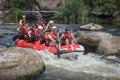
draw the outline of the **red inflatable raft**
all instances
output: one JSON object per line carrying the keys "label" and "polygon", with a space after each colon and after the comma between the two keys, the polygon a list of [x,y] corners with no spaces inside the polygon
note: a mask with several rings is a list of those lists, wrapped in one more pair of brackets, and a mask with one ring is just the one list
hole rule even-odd
{"label": "red inflatable raft", "polygon": [[[57,48],[56,47],[52,47],[46,46],[42,44],[41,45],[39,41],[38,41],[34,43],[28,42],[27,42],[24,40],[17,40],[15,43],[16,48],[17,47],[30,48],[34,49],[35,50],[47,50],[52,53],[55,54],[59,53],[58,52]],[[64,50],[65,53],[72,52],[84,52],[84,47],[82,45],[76,44],[74,45],[65,45],[61,46],[61,50]]]}

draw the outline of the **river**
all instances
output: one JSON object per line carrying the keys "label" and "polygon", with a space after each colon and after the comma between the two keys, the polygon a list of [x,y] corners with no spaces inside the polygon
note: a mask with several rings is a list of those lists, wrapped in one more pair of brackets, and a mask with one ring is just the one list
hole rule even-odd
{"label": "river", "polygon": [[[58,59],[55,55],[48,53],[50,52],[44,51],[38,51],[39,54],[43,56],[42,57],[45,63],[46,67],[46,71],[41,75],[40,76],[37,80],[120,80],[120,63],[116,61],[115,62],[104,59],[103,56],[95,54],[96,53],[89,53],[86,55],[81,54],[83,53],[75,52],[79,54],[79,55],[78,59],[68,58],[70,59],[62,58]],[[0,25],[0,33],[1,33],[5,36],[1,37],[0,38],[0,49],[5,49],[3,48],[11,47],[13,43],[12,40],[12,38],[15,34],[16,36],[16,25]],[[71,25],[61,24],[57,24],[57,26],[61,28],[62,31],[65,30],[66,27],[70,27],[71,28],[73,33],[76,34],[76,32],[81,31],[76,28],[80,25]],[[114,35],[120,36],[120,28],[107,28],[103,30],[100,30],[106,32],[113,34]],[[119,62],[120,58],[114,57],[116,56],[111,56],[112,59],[117,59]],[[86,32],[93,32],[91,31],[83,31]]]}

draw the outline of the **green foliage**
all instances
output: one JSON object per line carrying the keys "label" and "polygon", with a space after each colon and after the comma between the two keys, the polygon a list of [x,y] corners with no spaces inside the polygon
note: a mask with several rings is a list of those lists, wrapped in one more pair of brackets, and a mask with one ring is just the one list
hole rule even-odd
{"label": "green foliage", "polygon": [[18,16],[20,15],[21,11],[22,10],[18,8],[14,8],[7,14],[6,15],[4,18],[4,21],[8,23],[14,22],[17,23],[18,21]]}
{"label": "green foliage", "polygon": [[64,6],[60,7],[57,13],[56,12],[56,16],[59,16],[57,17],[62,16],[66,16],[64,17],[68,19],[66,20],[70,20],[69,17],[70,16],[77,16],[78,20],[83,20],[87,19],[88,21],[89,17],[88,15],[90,11],[95,12],[99,14],[99,13],[108,14],[115,14],[113,13],[119,10],[120,10],[120,5],[119,7],[120,3],[120,0],[65,0],[65,2]]}
{"label": "green foliage", "polygon": [[[59,10],[57,14],[55,14],[59,16],[64,14],[65,15],[77,15],[75,14],[82,12],[79,10],[82,6],[85,7],[82,5],[85,5],[81,2],[84,0],[66,0],[66,2],[64,6],[59,8]],[[81,7],[80,8],[80,6],[81,6]]]}
{"label": "green foliage", "polygon": [[93,0],[92,3],[93,7],[93,11],[98,12],[105,12],[112,13],[116,10],[116,6],[115,2],[117,1],[113,0]]}
{"label": "green foliage", "polygon": [[8,3],[12,5],[10,6],[21,9],[24,8],[25,2],[25,0],[8,0]]}
{"label": "green foliage", "polygon": [[[89,10],[87,8],[89,7],[85,6],[83,1],[85,0],[65,0],[65,5],[59,8],[59,10],[56,14],[56,16],[65,16],[65,20],[66,19],[69,24],[70,22],[69,23],[70,18],[71,20],[76,18],[77,17],[78,18],[79,17],[83,19],[82,16],[87,16],[87,14],[84,14]],[[76,23],[76,22],[75,21],[75,23]]]}
{"label": "green foliage", "polygon": [[10,9],[11,7],[11,11],[7,14],[6,15],[4,18],[4,21],[8,23],[12,23],[10,22],[14,23],[18,22],[18,16],[20,15],[21,11],[21,9],[23,9],[25,5],[25,0],[7,0],[7,4],[8,2]]}

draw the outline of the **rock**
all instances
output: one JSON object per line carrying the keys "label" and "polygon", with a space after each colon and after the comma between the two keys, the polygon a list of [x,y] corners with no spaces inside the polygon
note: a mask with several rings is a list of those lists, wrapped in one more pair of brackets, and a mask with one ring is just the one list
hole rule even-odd
{"label": "rock", "polygon": [[3,19],[5,15],[3,11],[0,11],[0,24],[3,24]]}
{"label": "rock", "polygon": [[[2,19],[5,15],[2,10],[1,12],[0,10],[0,19]],[[0,20],[0,22],[1,22],[1,21]]]}
{"label": "rock", "polygon": [[97,53],[99,53],[107,55],[120,55],[120,37],[119,36],[115,36],[111,34],[103,32],[93,32],[91,33],[80,33],[80,37],[81,37],[79,41],[79,43],[83,45],[84,47],[84,45],[87,46],[85,45],[89,46],[89,48],[93,49],[93,47],[90,46],[95,46],[94,47],[94,49],[95,49]]}
{"label": "rock", "polygon": [[0,43],[0,50],[2,50],[8,47],[4,45],[2,45]]}
{"label": "rock", "polygon": [[3,24],[3,22],[4,21],[0,20],[0,24]]}
{"label": "rock", "polygon": [[[5,15],[6,14],[2,11],[0,11],[0,24],[3,24],[4,23],[3,19]],[[0,4],[2,4],[2,1],[0,1]]]}
{"label": "rock", "polygon": [[[35,14],[38,15],[40,14],[41,15],[44,17],[52,17],[55,13],[58,8],[64,4],[65,0],[25,0],[25,5],[23,10],[32,11],[43,11],[41,12],[35,12],[27,14],[26,12],[22,12],[22,14],[25,14],[29,16],[32,16],[33,19]],[[5,6],[9,4],[8,3],[7,0],[0,0],[0,4],[3,4],[1,8],[1,10],[8,10],[9,12],[9,7],[14,5],[10,4],[8,5],[10,6]],[[4,11],[4,15],[2,11],[0,11],[0,18],[2,19],[5,15],[4,16],[5,12]],[[2,23],[1,20],[0,23]]]}
{"label": "rock", "polygon": [[100,30],[104,28],[100,25],[92,23],[90,23],[82,26],[80,26],[80,29],[91,30]]}
{"label": "rock", "polygon": [[30,49],[21,48],[11,47],[12,48],[8,48],[4,50],[1,50],[0,53],[0,80],[9,80],[20,79],[24,78],[24,80],[29,77],[30,78],[32,74],[32,77],[35,77],[41,73],[45,70],[45,66],[43,61],[41,57],[37,52],[37,51]]}
{"label": "rock", "polygon": [[5,1],[6,0],[0,0],[0,5],[2,5]]}
{"label": "rock", "polygon": [[36,10],[56,10],[62,3],[63,5],[64,0],[26,0],[27,4],[26,3],[26,8],[30,8],[28,9],[32,8]]}

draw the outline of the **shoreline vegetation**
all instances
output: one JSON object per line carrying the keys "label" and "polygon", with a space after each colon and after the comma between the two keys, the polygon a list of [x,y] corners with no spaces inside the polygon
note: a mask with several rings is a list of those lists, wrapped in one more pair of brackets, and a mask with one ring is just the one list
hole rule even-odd
{"label": "shoreline vegetation", "polygon": [[[38,13],[40,14],[45,18],[53,19],[58,20],[56,21],[60,23],[73,24],[85,24],[90,23],[107,24],[105,23],[110,24],[116,24],[120,25],[120,13],[119,0],[93,0],[95,1],[89,0],[60,0],[64,2],[64,3],[55,9],[57,12],[50,14],[49,13],[47,14],[46,15],[43,13]],[[8,1],[4,3],[5,4],[0,7],[1,10],[6,10],[4,9],[10,10],[10,12],[6,14],[5,15],[3,18],[3,23],[17,23],[21,14],[21,11],[26,10],[36,10],[36,9],[32,7],[34,6],[28,7],[26,7],[27,0],[19,0],[21,1],[13,0],[8,0]],[[35,15],[34,16],[31,12],[29,15],[33,15],[28,17],[31,17],[33,19]],[[6,4],[10,4],[8,6],[4,5]],[[53,9],[49,10],[47,11],[52,11]],[[28,2],[30,2],[34,1],[32,0],[30,1]],[[47,5],[46,8],[45,10],[47,10]],[[37,11],[40,11],[40,7],[39,10]],[[47,17],[45,16],[47,15]]]}

